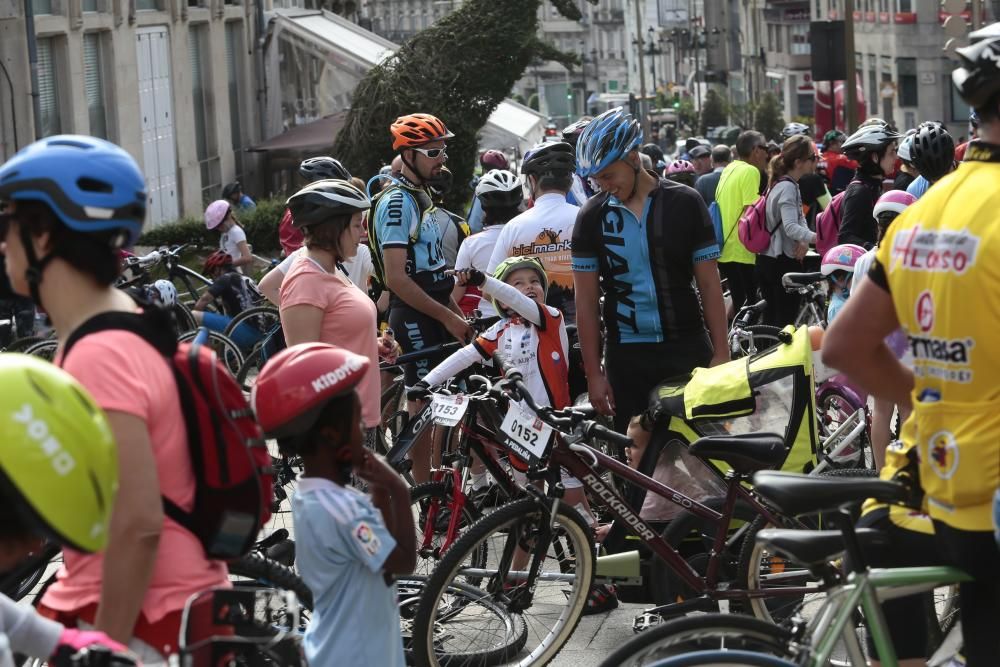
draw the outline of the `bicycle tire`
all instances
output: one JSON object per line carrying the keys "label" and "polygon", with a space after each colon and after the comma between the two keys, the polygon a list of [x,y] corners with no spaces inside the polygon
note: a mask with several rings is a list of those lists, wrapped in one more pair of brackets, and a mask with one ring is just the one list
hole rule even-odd
{"label": "bicycle tire", "polygon": [[186,332],[198,329],[198,324],[190,308],[184,304],[178,301],[174,305],[171,309],[177,329],[178,335]]}
{"label": "bicycle tire", "polygon": [[311,611],[313,607],[313,599],[312,592],[302,579],[294,570],[255,552],[251,552],[229,562],[228,567],[230,576],[242,577],[251,580],[256,584],[264,587],[284,589],[295,593],[301,605]]}
{"label": "bicycle tire", "polygon": [[245,393],[249,394],[263,365],[261,362],[262,355],[262,351],[259,347],[247,355],[235,376],[237,382]]}
{"label": "bicycle tire", "polygon": [[784,657],[790,657],[789,644],[794,638],[789,630],[756,618],[734,614],[706,614],[697,616],[680,617],[655,626],[635,636],[604,659],[599,667],[644,667],[662,659],[697,651],[723,649],[730,650],[746,650]]}
{"label": "bicycle tire", "polygon": [[[701,541],[701,548],[690,554],[690,549],[684,549],[688,554],[686,559],[698,573],[704,576],[715,537],[715,525],[685,510],[672,519],[663,531],[662,538],[681,554],[684,542],[689,542],[693,534]],[[699,596],[698,592],[690,590],[670,567],[653,555],[657,560],[650,569],[649,588],[657,605],[662,605]],[[721,581],[736,581],[745,536],[739,543],[732,545],[735,549],[721,556]],[[733,531],[733,522],[740,521],[750,524],[759,516],[746,502],[736,502],[729,529]],[[721,513],[726,499],[718,497],[701,501],[703,505]],[[734,600],[730,602],[731,607],[740,603]]]}
{"label": "bicycle tire", "polygon": [[[256,318],[270,317],[275,319],[275,323],[280,323],[280,314],[278,309],[273,306],[256,306],[242,311],[233,317],[222,333],[226,336],[233,339],[233,332],[242,324],[251,319]],[[268,326],[260,327],[255,323],[249,323],[263,335],[271,328]]]}
{"label": "bicycle tire", "polygon": [[[219,359],[234,378],[238,375],[240,369],[245,363],[245,359],[241,351],[234,341],[222,334],[216,331],[209,330],[206,345],[210,346],[216,353]],[[201,329],[182,333],[178,338],[178,342],[190,342],[200,335]]]}
{"label": "bicycle tire", "polygon": [[[411,505],[416,515],[418,558],[413,574],[420,576],[429,576],[446,552],[440,552],[440,543],[436,541],[432,542],[429,550],[422,548],[425,532],[429,527],[433,532],[433,541],[441,533],[441,528],[447,528],[450,515],[448,504],[453,500],[446,484],[442,482],[426,482],[410,488]],[[463,532],[481,518],[482,514],[469,496],[462,509],[462,518],[459,528]],[[485,543],[482,550],[473,557],[477,567],[483,567],[486,563],[487,551]],[[432,506],[436,506],[436,518],[434,527],[427,526],[430,519],[428,513]],[[478,586],[478,579],[469,579],[468,583]]]}
{"label": "bicycle tire", "polygon": [[[501,604],[482,599],[482,591],[475,586],[454,582],[449,588],[449,594],[455,597],[464,597],[468,599],[467,604],[479,604],[496,616],[505,629],[503,636],[507,645],[498,647],[497,653],[501,655],[516,655],[527,641],[527,625],[521,615],[509,613]],[[407,657],[407,664],[413,664],[414,659],[413,644],[413,622],[419,603],[419,599],[426,584],[427,576],[407,575],[396,582],[404,650]],[[482,664],[492,664],[487,661]]]}
{"label": "bicycle tire", "polygon": [[58,347],[58,341],[53,339],[49,340],[47,339],[31,345],[24,350],[24,354],[38,357],[51,362],[54,361]]}
{"label": "bicycle tire", "polygon": [[649,667],[796,667],[793,662],[774,656],[746,651],[701,651],[694,653],[673,657],[651,663]]}
{"label": "bicycle tire", "polygon": [[41,336],[27,336],[14,340],[1,351],[13,353],[16,352],[24,352],[33,345],[51,340],[49,338]]}
{"label": "bicycle tire", "polygon": [[[831,469],[859,469],[861,464],[874,470],[874,456],[872,450],[870,434],[870,421],[866,404],[858,405],[852,397],[840,391],[839,387],[828,384],[816,392],[816,412],[818,424],[818,431],[823,440],[842,423],[859,409],[865,411],[866,426],[858,441],[859,454],[841,462],[831,462]],[[842,421],[835,421],[838,417]]]}
{"label": "bicycle tire", "polygon": [[[753,354],[755,354],[775,346],[781,342],[780,333],[782,329],[778,327],[769,325],[748,325],[741,330],[746,333],[751,334],[754,345]],[[734,357],[739,356],[748,356],[752,353],[749,346],[750,340],[733,340],[730,345],[731,353]]]}
{"label": "bicycle tire", "polygon": [[[741,551],[739,565],[738,588],[749,591],[760,590],[762,567],[767,568],[766,574],[785,575],[790,586],[798,587],[816,579],[806,567],[792,563],[783,557],[775,555],[764,557],[766,551],[763,546],[756,543],[756,535],[764,528],[774,527],[761,515],[756,518],[750,526]],[[799,610],[804,603],[804,599],[797,596],[780,597],[776,596],[769,598],[752,598],[747,601],[749,611],[755,618],[774,623],[783,623],[791,613]],[[837,477],[870,478],[877,477],[877,472],[867,469],[832,469],[820,474],[825,477]],[[808,528],[807,526],[794,519],[788,518],[783,527]],[[793,575],[788,572],[789,566],[801,571],[800,575]],[[823,595],[822,590],[817,590],[817,594]]]}
{"label": "bicycle tire", "polygon": [[[532,527],[550,521],[550,516],[535,498],[524,498],[502,506],[478,521],[447,551],[425,586],[414,622],[414,658],[419,667],[457,664],[473,660],[486,664],[509,660],[514,657],[488,647],[477,651],[466,650],[445,653],[439,638],[445,636],[453,640],[455,636],[454,623],[460,611],[443,607],[446,617],[441,628],[437,627],[437,615],[443,598],[456,577],[462,576],[461,570],[469,554],[494,533],[505,540],[507,550],[517,546],[531,548]],[[483,590],[482,597],[506,601],[508,608],[525,616],[531,638],[541,637],[537,646],[527,647],[530,652],[516,664],[523,666],[548,663],[558,654],[574,631],[582,614],[594,575],[594,547],[592,531],[576,511],[563,503],[558,503],[554,520],[553,544],[565,537],[569,542],[573,561],[561,562],[547,554],[543,565],[559,565],[559,575],[570,575],[568,595],[564,586],[556,587],[555,596],[540,602],[542,586],[551,582],[536,580],[531,599],[523,609],[513,609],[517,595],[510,595],[509,589],[494,593]],[[544,612],[553,617],[558,616],[552,629],[545,634],[532,625],[533,616],[529,612]],[[474,631],[479,638],[488,634],[478,625]],[[503,585],[491,577],[490,586]],[[491,553],[503,553],[504,549],[496,548]]]}

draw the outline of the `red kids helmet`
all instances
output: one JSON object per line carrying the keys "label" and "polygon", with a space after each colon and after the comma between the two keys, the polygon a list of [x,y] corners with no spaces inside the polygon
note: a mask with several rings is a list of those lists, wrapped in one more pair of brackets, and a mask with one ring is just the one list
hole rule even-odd
{"label": "red kids helmet", "polygon": [[330,400],[351,392],[364,377],[370,365],[369,358],[326,343],[302,343],[285,349],[273,357],[260,372],[251,393],[251,403],[261,427],[267,438],[287,438],[308,432],[316,422],[323,409]]}
{"label": "red kids helmet", "polygon": [[231,267],[233,263],[232,257],[225,250],[217,250],[207,257],[204,263],[204,272],[208,274],[217,269],[224,269],[227,267]]}

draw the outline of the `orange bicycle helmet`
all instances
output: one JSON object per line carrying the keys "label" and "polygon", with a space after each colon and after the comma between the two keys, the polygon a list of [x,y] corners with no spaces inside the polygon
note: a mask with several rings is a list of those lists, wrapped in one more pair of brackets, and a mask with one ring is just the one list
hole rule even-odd
{"label": "orange bicycle helmet", "polygon": [[450,132],[442,121],[433,115],[421,113],[417,113],[399,117],[390,127],[393,138],[393,150],[418,147],[434,141],[452,138],[454,134]]}

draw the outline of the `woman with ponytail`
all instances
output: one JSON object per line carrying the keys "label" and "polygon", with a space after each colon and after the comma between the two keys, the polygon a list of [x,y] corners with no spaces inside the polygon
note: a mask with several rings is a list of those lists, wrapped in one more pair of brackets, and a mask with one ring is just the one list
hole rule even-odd
{"label": "woman with ponytail", "polygon": [[765,319],[768,324],[782,327],[793,322],[799,307],[799,295],[786,293],[781,284],[781,278],[785,273],[803,270],[802,260],[815,238],[815,233],[809,230],[804,216],[801,196],[798,185],[799,178],[815,171],[817,156],[815,144],[805,135],[795,135],[784,141],[781,152],[772,159],[769,166],[770,177],[766,208],[768,229],[773,230],[769,248],[757,256],[756,269],[762,295],[767,301]]}

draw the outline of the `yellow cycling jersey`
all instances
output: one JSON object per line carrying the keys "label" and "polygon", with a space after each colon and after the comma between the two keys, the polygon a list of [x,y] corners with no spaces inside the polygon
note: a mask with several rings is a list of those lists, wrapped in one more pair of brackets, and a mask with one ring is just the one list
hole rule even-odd
{"label": "yellow cycling jersey", "polygon": [[[887,512],[890,520],[893,524],[903,529],[930,535],[934,534],[933,524],[926,511],[926,507],[920,510],[902,505],[881,503],[873,499],[867,499],[862,508],[862,515],[867,515],[872,512],[879,511]],[[911,461],[908,455],[915,445],[908,444],[904,441],[898,441],[890,444],[886,452],[886,461],[879,474],[880,479],[900,481],[905,484],[910,483],[916,483],[916,479],[904,480],[900,477],[908,474]],[[907,426],[904,426],[903,438],[912,442],[913,438],[906,433]],[[912,421],[908,420],[907,424],[912,426]]]}
{"label": "yellow cycling jersey", "polygon": [[940,180],[894,222],[879,247],[874,275],[882,271],[900,322],[907,332],[914,365],[915,384],[907,444],[918,447],[920,476],[930,515],[957,529],[992,531],[991,500],[1000,480],[1000,346],[996,342],[1000,326],[1000,148],[973,142],[965,160],[956,171]]}

